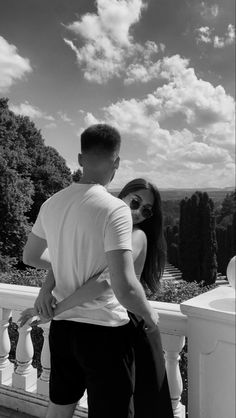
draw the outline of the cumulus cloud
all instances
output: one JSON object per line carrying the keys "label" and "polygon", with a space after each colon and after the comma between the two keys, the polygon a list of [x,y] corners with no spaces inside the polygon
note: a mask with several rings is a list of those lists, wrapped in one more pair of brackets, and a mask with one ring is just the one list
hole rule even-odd
{"label": "cumulus cloud", "polygon": [[135,51],[132,57],[132,61],[130,64],[127,62],[124,79],[124,84],[130,84],[136,82],[140,82],[145,83],[153,79],[157,79],[159,77],[160,69],[160,60],[156,60],[157,54],[165,51],[165,45],[161,43],[158,45],[152,41],[146,41],[144,46],[137,44],[133,51]]}
{"label": "cumulus cloud", "polygon": [[74,122],[72,120],[67,114],[68,113],[61,111],[59,111],[57,112],[63,122],[70,124],[68,125],[74,126]]}
{"label": "cumulus cloud", "polygon": [[[122,135],[124,143],[131,140],[137,148],[139,143],[145,150],[146,154],[143,164],[137,167],[136,161],[125,165],[117,174],[117,182],[125,175],[126,180],[129,176],[137,177],[137,175],[158,179],[163,187],[170,187],[193,186],[192,181],[203,186],[218,186],[233,185],[232,167],[234,156],[233,150],[234,144],[234,99],[226,93],[222,86],[214,86],[210,83],[198,78],[193,68],[189,67],[189,62],[178,55],[171,57],[165,57],[160,63],[159,74],[166,82],[150,94],[141,99],[120,100],[103,109],[103,118],[98,120],[93,114],[87,114],[84,119],[85,125],[94,122],[107,122],[118,128]],[[171,118],[175,118],[175,122],[171,125]]]}
{"label": "cumulus cloud", "polygon": [[200,4],[200,13],[202,17],[208,20],[211,19],[215,19],[219,14],[219,8],[218,4],[209,5],[205,2],[203,0]]}
{"label": "cumulus cloud", "polygon": [[229,24],[226,31],[224,36],[223,37],[215,36],[213,40],[213,44],[215,48],[223,48],[227,46],[232,45],[235,41],[235,27],[231,24]]}
{"label": "cumulus cloud", "polygon": [[203,43],[207,44],[211,44],[216,48],[224,48],[228,46],[233,44],[235,41],[235,29],[234,25],[230,24],[229,24],[225,33],[223,36],[213,35],[214,29],[210,29],[208,26],[197,28],[196,31],[197,36],[196,37],[196,42],[199,44]]}
{"label": "cumulus cloud", "polygon": [[32,70],[29,59],[20,56],[15,45],[8,43],[6,39],[0,36],[0,92],[4,93],[18,80],[22,79],[26,74],[31,72]]}
{"label": "cumulus cloud", "polygon": [[19,105],[10,104],[10,107],[9,105],[10,110],[17,114],[24,115],[22,116],[27,116],[33,119],[44,119],[50,121],[54,121],[54,117],[45,113],[38,108],[32,105],[27,101],[24,102]]}
{"label": "cumulus cloud", "polygon": [[65,38],[65,43],[75,52],[78,64],[87,80],[96,82],[101,84],[106,82],[113,77],[121,77],[128,73],[126,82],[130,83],[135,80],[140,79],[144,82],[148,81],[154,77],[156,73],[155,62],[152,57],[165,49],[164,44],[157,45],[155,42],[148,41],[143,45],[134,42],[131,32],[131,27],[140,20],[142,10],[146,7],[143,0],[97,0],[97,14],[86,14],[79,20],[67,25],[67,29],[73,33],[77,38],[78,43],[84,46],[77,46],[76,42]]}
{"label": "cumulus cloud", "polygon": [[203,27],[201,27],[196,29],[197,36],[196,40],[198,44],[201,43],[212,43],[211,32],[213,31],[207,26]]}
{"label": "cumulus cloud", "polygon": [[57,126],[55,122],[52,122],[50,123],[46,125],[45,124],[45,128],[50,129],[55,129]]}

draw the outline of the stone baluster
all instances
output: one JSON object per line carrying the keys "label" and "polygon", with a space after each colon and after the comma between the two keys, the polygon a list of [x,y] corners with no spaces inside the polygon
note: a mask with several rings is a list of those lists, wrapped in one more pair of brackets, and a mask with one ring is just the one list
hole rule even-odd
{"label": "stone baluster", "polygon": [[18,388],[31,392],[35,391],[36,387],[37,379],[37,369],[32,367],[32,360],[34,351],[30,332],[32,328],[27,322],[23,327],[19,328],[19,337],[16,349],[16,355],[17,367],[13,375],[12,386]]}
{"label": "stone baluster", "polygon": [[40,326],[43,330],[44,341],[42,350],[41,354],[41,358],[42,372],[40,378],[38,379],[37,386],[37,393],[48,396],[49,394],[49,388],[50,366],[50,354],[48,336],[49,338],[49,327],[50,323],[46,323],[48,324],[40,325]]}
{"label": "stone baluster", "polygon": [[8,332],[9,320],[10,315],[11,317],[11,311],[12,310],[3,308],[1,309],[0,310],[0,384],[9,385],[11,385],[12,381],[12,376],[14,369],[14,364],[9,361],[9,354],[11,346],[10,340]]}
{"label": "stone baluster", "polygon": [[166,368],[171,397],[173,410],[175,418],[185,418],[185,406],[181,402],[181,396],[183,389],[183,384],[179,366],[180,352],[184,346],[185,342],[185,337],[176,335],[164,334],[161,335],[162,339],[162,343],[165,354]]}

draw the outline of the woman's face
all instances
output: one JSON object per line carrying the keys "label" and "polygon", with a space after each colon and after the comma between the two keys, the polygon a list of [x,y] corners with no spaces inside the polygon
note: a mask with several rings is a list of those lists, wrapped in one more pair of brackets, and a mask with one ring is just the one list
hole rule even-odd
{"label": "woman's face", "polygon": [[130,207],[133,221],[133,225],[136,225],[142,222],[146,219],[151,217],[152,215],[152,209],[154,202],[154,198],[153,193],[149,190],[143,189],[139,190],[129,194],[121,199]]}

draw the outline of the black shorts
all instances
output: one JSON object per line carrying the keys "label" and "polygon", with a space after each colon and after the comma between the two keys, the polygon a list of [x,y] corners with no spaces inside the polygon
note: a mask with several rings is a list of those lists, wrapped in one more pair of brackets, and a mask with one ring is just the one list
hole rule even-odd
{"label": "black shorts", "polygon": [[83,395],[86,388],[88,395],[88,402],[89,418],[133,418],[133,410],[134,374],[133,329],[132,324],[116,327],[108,327],[63,320],[55,321],[51,322],[49,337],[49,341],[51,357],[51,368],[49,392],[50,400],[54,403],[60,405],[65,405],[77,402]]}

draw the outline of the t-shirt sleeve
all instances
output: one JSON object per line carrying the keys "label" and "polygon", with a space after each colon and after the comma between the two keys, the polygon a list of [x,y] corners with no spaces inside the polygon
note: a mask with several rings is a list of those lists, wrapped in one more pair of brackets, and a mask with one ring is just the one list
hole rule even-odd
{"label": "t-shirt sleeve", "polygon": [[132,250],[132,219],[130,210],[127,205],[122,205],[114,210],[109,216],[107,222],[105,230],[104,244],[104,248],[105,252],[122,249]]}
{"label": "t-shirt sleeve", "polygon": [[43,239],[46,239],[46,236],[45,231],[43,225],[43,214],[44,204],[43,204],[40,209],[39,213],[35,222],[32,228],[32,233]]}

